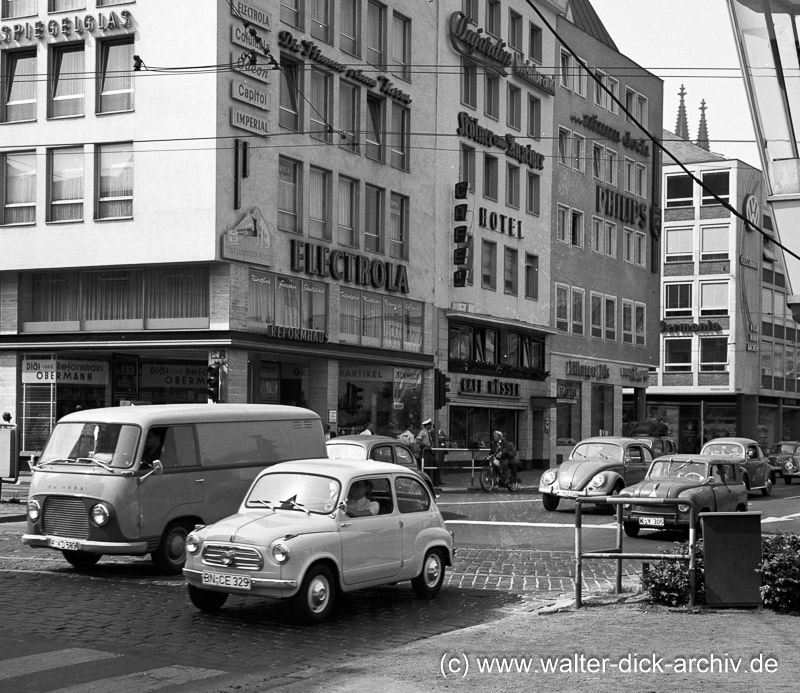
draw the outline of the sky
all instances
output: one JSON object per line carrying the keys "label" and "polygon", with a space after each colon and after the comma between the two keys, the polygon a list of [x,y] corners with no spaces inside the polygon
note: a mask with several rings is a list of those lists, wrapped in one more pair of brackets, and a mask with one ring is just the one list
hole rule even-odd
{"label": "sky", "polygon": [[689,138],[693,141],[697,139],[701,101],[705,100],[710,150],[731,158],[737,158],[757,168],[762,168],[755,143],[753,127],[739,64],[727,0],[590,0],[593,6],[621,53],[664,80],[664,105],[663,128],[675,132],[678,111],[680,86],[684,85]]}

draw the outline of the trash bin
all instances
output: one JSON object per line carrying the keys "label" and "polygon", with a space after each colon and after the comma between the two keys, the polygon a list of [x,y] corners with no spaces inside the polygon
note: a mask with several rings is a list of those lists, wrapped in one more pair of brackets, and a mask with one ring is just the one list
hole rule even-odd
{"label": "trash bin", "polygon": [[761,512],[720,512],[698,514],[702,524],[704,555],[706,601],[708,605],[732,607],[760,607],[762,603],[760,592],[761,576],[756,572],[761,562]]}

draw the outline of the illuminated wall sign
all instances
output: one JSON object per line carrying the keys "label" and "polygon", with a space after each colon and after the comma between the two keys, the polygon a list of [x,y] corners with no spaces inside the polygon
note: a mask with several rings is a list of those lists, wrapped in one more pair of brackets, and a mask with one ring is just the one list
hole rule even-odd
{"label": "illuminated wall sign", "polygon": [[648,212],[649,208],[647,204],[639,201],[633,197],[618,192],[612,189],[597,184],[596,189],[596,212],[601,213],[608,217],[614,218],[626,223],[638,226],[643,229],[648,227]]}
{"label": "illuminated wall sign", "polygon": [[489,211],[486,207],[480,207],[478,213],[478,223],[479,227],[494,231],[514,237],[522,239],[522,221],[517,219],[513,219],[504,214]]}
{"label": "illuminated wall sign", "polygon": [[479,54],[477,60],[485,67],[505,76],[507,68],[511,66],[513,61],[513,54],[509,51],[505,50],[506,42],[488,35],[483,35],[483,28],[475,28],[466,15],[462,11],[451,13],[449,24],[449,34],[451,45],[457,53],[475,59],[475,53]]}
{"label": "illuminated wall sign", "polygon": [[668,323],[662,320],[660,323],[660,332],[698,332],[719,331],[723,328],[720,323],[713,321],[709,321],[697,323]]}
{"label": "illuminated wall sign", "polygon": [[632,138],[629,131],[626,131],[623,137],[620,131],[601,121],[596,115],[585,114],[581,116],[571,116],[571,121],[581,125],[591,131],[615,142],[620,143],[625,147],[644,157],[650,157],[650,148],[647,140]]}
{"label": "illuminated wall sign", "polygon": [[334,249],[324,246],[292,239],[290,243],[291,262],[291,270],[314,276],[329,277],[335,281],[342,281],[346,283],[371,287],[401,293],[409,293],[407,270],[406,266]]}
{"label": "illuminated wall sign", "polygon": [[269,13],[262,9],[243,0],[235,0],[229,3],[231,10],[231,14],[238,19],[243,20],[256,25],[266,30],[271,30],[271,17]]}
{"label": "illuminated wall sign", "polygon": [[649,381],[649,369],[645,368],[629,367],[624,367],[620,368],[620,377],[636,382],[645,382]]}
{"label": "illuminated wall sign", "polygon": [[519,383],[511,381],[505,381],[497,379],[488,379],[466,377],[459,379],[459,393],[469,395],[487,395],[499,397],[503,397],[516,398],[520,397],[520,387]]}
{"label": "illuminated wall sign", "polygon": [[499,135],[487,128],[478,125],[477,118],[471,116],[465,112],[459,112],[458,117],[458,123],[457,134],[489,148],[497,148],[503,150],[506,156],[523,165],[527,164],[530,168],[540,170],[544,169],[544,155],[538,153],[528,145],[520,145],[513,134]]}
{"label": "illuminated wall sign", "polygon": [[297,341],[316,343],[324,343],[328,341],[329,337],[328,333],[321,330],[277,325],[267,324],[265,333],[267,337]]}
{"label": "illuminated wall sign", "polygon": [[589,365],[583,364],[577,361],[566,361],[566,375],[583,377],[588,380],[592,378],[597,379],[608,379],[610,376],[610,370],[608,366],[603,364],[595,365]]}
{"label": "illuminated wall sign", "polygon": [[271,73],[273,69],[272,65],[251,64],[251,57],[249,53],[239,54],[231,53],[231,67],[238,72],[246,74],[264,83],[270,83],[271,79]]}
{"label": "illuminated wall sign", "polygon": [[114,31],[120,29],[129,29],[133,27],[133,18],[129,10],[122,10],[119,14],[115,12],[81,15],[75,15],[71,17],[63,16],[59,19],[51,19],[46,22],[39,20],[31,22],[17,22],[13,24],[0,25],[0,44],[17,43],[31,41],[48,37],[55,38],[61,35],[68,37],[75,35],[82,36],[87,33]]}
{"label": "illuminated wall sign", "polygon": [[514,51],[513,58],[513,62],[511,68],[512,74],[528,83],[535,88],[550,95],[555,95],[555,78],[549,75],[545,75],[538,71],[537,66]]}

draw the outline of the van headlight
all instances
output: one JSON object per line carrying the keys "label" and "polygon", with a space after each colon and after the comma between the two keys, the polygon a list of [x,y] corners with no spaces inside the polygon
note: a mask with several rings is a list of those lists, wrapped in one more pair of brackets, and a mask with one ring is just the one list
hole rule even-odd
{"label": "van headlight", "polygon": [[542,475],[541,479],[541,483],[545,485],[550,485],[555,481],[557,474],[555,470],[548,470]]}
{"label": "van headlight", "polygon": [[32,522],[36,522],[39,518],[41,514],[41,506],[38,500],[34,499],[30,499],[27,504],[27,513],[28,519]]}
{"label": "van headlight", "polygon": [[195,554],[199,550],[201,542],[197,534],[191,532],[187,537],[185,543],[185,549],[187,553],[191,554]]}
{"label": "van headlight", "polygon": [[290,556],[290,552],[287,546],[281,543],[277,543],[272,548],[272,555],[274,559],[278,564],[282,565],[288,562]]}
{"label": "van headlight", "polygon": [[90,519],[96,526],[100,527],[106,524],[110,518],[110,509],[103,503],[97,503],[90,509]]}
{"label": "van headlight", "polygon": [[594,476],[590,481],[588,485],[589,489],[596,489],[601,487],[606,483],[606,479],[605,474],[601,473]]}
{"label": "van headlight", "polygon": [[690,510],[690,506],[687,504],[678,504],[677,508],[680,513],[688,513]]}

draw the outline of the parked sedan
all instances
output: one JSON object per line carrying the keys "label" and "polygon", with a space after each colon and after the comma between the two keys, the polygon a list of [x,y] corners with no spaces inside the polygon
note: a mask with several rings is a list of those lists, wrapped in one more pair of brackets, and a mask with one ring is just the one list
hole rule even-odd
{"label": "parked sedan", "polygon": [[776,475],[781,475],[787,485],[792,484],[792,479],[800,477],[800,442],[796,441],[782,441],[772,445],[767,456],[768,461]]}
{"label": "parked sedan", "polygon": [[775,473],[760,446],[756,441],[748,438],[734,437],[723,437],[713,439],[705,443],[700,451],[700,455],[719,455],[737,458],[741,467],[743,479],[748,491],[760,490],[764,496],[770,496],[775,479]]}
{"label": "parked sedan", "polygon": [[658,505],[629,503],[623,504],[623,525],[625,533],[631,537],[637,536],[641,528],[664,529],[690,529],[691,503],[695,503],[695,517],[702,512],[744,512],[747,508],[747,490],[743,481],[741,468],[737,461],[729,457],[706,455],[675,455],[662,457],[653,461],[644,481],[625,488],[619,496],[635,499],[678,499],[683,503]]}
{"label": "parked sedan", "polygon": [[593,437],[579,442],[573,449],[568,459],[559,466],[545,471],[540,480],[540,491],[544,508],[549,511],[556,511],[561,498],[574,499],[578,497],[603,497],[617,494],[625,487],[643,479],[653,459],[649,445],[639,439],[619,437]]}
{"label": "parked sedan", "polygon": [[397,465],[368,461],[320,458],[276,464],[259,473],[236,514],[211,525],[197,527],[186,539],[187,560],[184,570],[191,602],[202,611],[212,612],[222,608],[229,595],[290,599],[300,619],[314,624],[329,616],[338,593],[411,580],[412,589],[424,599],[435,596],[443,584],[446,567],[451,566],[454,554],[452,535],[445,527],[440,511],[419,476]]}
{"label": "parked sedan", "polygon": [[327,453],[330,458],[337,459],[361,459],[392,463],[400,465],[417,473],[423,479],[433,495],[435,496],[434,484],[428,474],[419,469],[416,458],[410,448],[398,440],[388,436],[374,435],[348,435],[332,438],[326,442]]}

